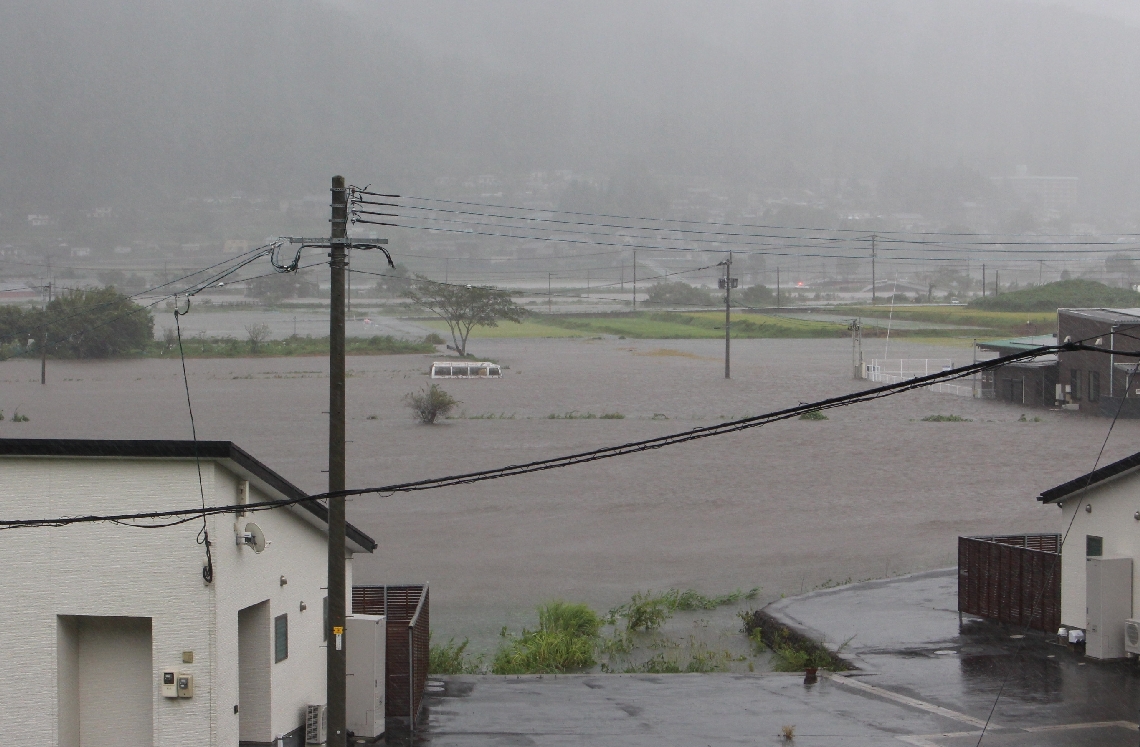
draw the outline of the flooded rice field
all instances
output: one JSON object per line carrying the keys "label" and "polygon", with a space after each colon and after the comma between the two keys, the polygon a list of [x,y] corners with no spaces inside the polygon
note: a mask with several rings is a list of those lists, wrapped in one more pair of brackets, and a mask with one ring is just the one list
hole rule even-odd
{"label": "flooded rice field", "polygon": [[[761,586],[763,600],[837,582],[886,576],[955,564],[957,535],[1055,530],[1060,516],[1034,500],[1040,491],[1090,470],[1108,428],[1107,420],[920,391],[829,412],[827,421],[793,421],[588,465],[425,493],[357,498],[349,505],[350,520],[379,540],[375,555],[357,558],[356,580],[365,583],[431,582],[436,637],[471,636],[476,649],[492,648],[502,625],[534,624],[534,605],[551,598],[584,601],[604,611],[639,590],[693,587],[709,595]],[[850,342],[842,340],[734,340],[732,381],[723,380],[722,341],[532,340],[474,341],[474,354],[509,367],[502,379],[441,382],[462,404],[457,417],[430,428],[414,422],[402,398],[426,385],[431,356],[352,357],[349,362],[349,487],[373,486],[512,464],[711,424],[862,388],[852,377]],[[321,358],[189,360],[188,367],[200,439],[231,439],[306,490],[325,488],[328,364]],[[0,421],[0,435],[8,437],[190,438],[190,428],[178,361],[48,362],[48,386],[40,386],[38,361],[0,362],[0,410],[28,414],[30,422]],[[1140,422],[1119,422],[1101,463],[1137,451]],[[969,359],[969,348],[935,348],[902,342],[891,344],[891,356]],[[973,422],[921,422],[930,414],[956,414]],[[551,416],[621,413],[620,419]]]}

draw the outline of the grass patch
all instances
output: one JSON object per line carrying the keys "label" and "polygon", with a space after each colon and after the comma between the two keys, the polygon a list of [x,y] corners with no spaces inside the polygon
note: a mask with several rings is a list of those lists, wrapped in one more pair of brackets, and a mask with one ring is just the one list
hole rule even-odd
{"label": "grass patch", "polygon": [[[638,339],[710,339],[723,338],[724,313],[714,312],[638,312],[601,315],[551,315],[542,318],[545,324],[591,334],[606,334]],[[841,337],[847,335],[846,326],[834,323],[794,319],[783,317],[741,312],[733,315],[731,331],[734,338],[822,338]],[[663,351],[660,355],[674,355]]]}
{"label": "grass patch", "polygon": [[[892,318],[898,320],[946,324],[977,328],[985,334],[1019,336],[1028,334],[1027,323],[1033,326],[1037,334],[1045,334],[1056,331],[1056,312],[1017,312],[981,309],[970,306],[919,306],[895,307],[892,315],[889,308],[877,305],[873,307],[866,306],[836,307],[835,312],[859,317]],[[939,338],[943,332],[950,336],[961,336],[964,330],[916,330],[912,333],[902,330],[892,330],[891,335],[926,338]]]}
{"label": "grass patch", "polygon": [[814,410],[811,410],[800,415],[799,420],[817,421],[828,420],[828,416],[824,415],[822,411],[818,409]]}
{"label": "grass patch", "polygon": [[[329,337],[291,337],[280,340],[266,340],[259,342],[254,352],[249,342],[228,337],[218,338],[195,337],[182,339],[186,358],[233,358],[329,355]],[[346,354],[351,355],[378,355],[432,353],[436,348],[428,342],[412,342],[389,336],[374,336],[366,338],[352,337],[346,338]],[[156,341],[144,352],[143,357],[160,358],[177,358],[179,354],[178,346],[165,341]]]}
{"label": "grass patch", "polygon": [[466,638],[457,644],[453,638],[446,644],[430,644],[429,651],[429,663],[428,670],[429,674],[473,674],[482,673],[483,669],[482,657],[473,657],[465,651],[470,642]]}
{"label": "grass patch", "polygon": [[517,637],[502,629],[502,642],[492,662],[492,674],[560,673],[591,668],[596,664],[595,656],[602,619],[585,604],[554,601],[538,607],[539,626],[534,630],[523,629]]}
{"label": "grass patch", "polygon": [[[540,338],[575,338],[587,336],[585,332],[575,330],[542,322],[527,319],[520,323],[502,324],[496,327],[475,327],[470,334],[470,339]],[[450,335],[445,322],[431,320],[417,320],[417,324],[435,330],[439,333]],[[530,315],[544,319],[538,315]]]}
{"label": "grass patch", "polygon": [[948,415],[936,414],[926,416],[920,419],[923,422],[972,422],[972,420],[955,415]]}
{"label": "grass patch", "polygon": [[735,604],[741,601],[754,599],[760,593],[760,588],[756,587],[746,592],[739,589],[727,594],[712,597],[706,596],[692,589],[683,590],[673,589],[657,594],[650,591],[634,593],[629,603],[611,609],[607,615],[607,620],[614,625],[618,619],[626,620],[626,629],[630,631],[641,630],[647,631],[658,629],[677,611],[711,610],[723,606]]}
{"label": "grass patch", "polygon": [[802,671],[810,666],[834,671],[849,671],[852,667],[838,655],[850,641],[846,642],[834,653],[821,643],[790,628],[762,610],[739,613],[744,625],[743,631],[755,647],[766,646],[778,655],[773,670],[785,672]]}
{"label": "grass patch", "polygon": [[575,420],[582,419],[586,420],[595,419],[616,420],[625,419],[625,415],[619,412],[605,413],[598,415],[591,412],[581,413],[577,411],[569,411],[561,414],[551,413],[545,419],[558,420]]}

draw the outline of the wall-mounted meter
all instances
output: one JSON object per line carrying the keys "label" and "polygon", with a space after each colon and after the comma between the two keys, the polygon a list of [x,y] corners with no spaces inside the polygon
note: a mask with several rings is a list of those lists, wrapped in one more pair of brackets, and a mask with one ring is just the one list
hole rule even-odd
{"label": "wall-mounted meter", "polygon": [[192,674],[184,672],[179,672],[176,679],[177,689],[177,694],[179,698],[192,698],[194,694],[194,679]]}
{"label": "wall-mounted meter", "polygon": [[175,698],[179,697],[176,682],[177,673],[174,671],[162,671],[161,695],[166,698]]}

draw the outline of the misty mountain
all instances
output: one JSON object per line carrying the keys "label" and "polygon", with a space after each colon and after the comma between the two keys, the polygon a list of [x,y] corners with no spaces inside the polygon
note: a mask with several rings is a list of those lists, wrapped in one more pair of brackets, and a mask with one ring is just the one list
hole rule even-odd
{"label": "misty mountain", "polygon": [[0,213],[137,204],[242,191],[276,198],[322,192],[332,172],[389,189],[439,193],[438,178],[564,169],[621,183],[684,179],[713,181],[727,190],[817,190],[822,179],[852,180],[889,209],[923,212],[953,200],[986,200],[989,176],[1010,175],[1021,165],[1031,174],[1077,176],[1089,210],[1134,216],[1140,191],[1140,146],[1134,133],[1140,114],[1140,28],[1121,19],[1064,6],[992,0],[828,0],[650,1],[565,3],[426,1],[390,3],[300,0],[7,0],[0,16]]}

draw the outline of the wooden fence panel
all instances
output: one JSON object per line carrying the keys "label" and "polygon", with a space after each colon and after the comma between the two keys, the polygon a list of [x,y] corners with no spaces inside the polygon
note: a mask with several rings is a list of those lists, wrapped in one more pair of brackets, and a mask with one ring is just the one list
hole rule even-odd
{"label": "wooden fence panel", "polygon": [[1011,625],[1051,632],[1060,625],[1060,535],[1019,535],[1021,536],[959,537],[958,560],[958,597],[959,611]]}

